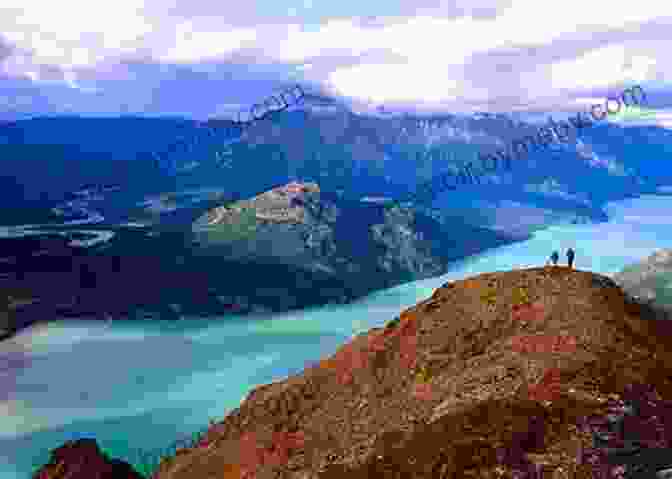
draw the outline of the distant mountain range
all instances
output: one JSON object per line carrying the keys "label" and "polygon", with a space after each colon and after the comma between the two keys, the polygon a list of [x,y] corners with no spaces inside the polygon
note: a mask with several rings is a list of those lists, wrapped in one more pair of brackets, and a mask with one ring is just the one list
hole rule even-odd
{"label": "distant mountain range", "polygon": [[[121,184],[125,191],[115,194],[117,206],[138,203],[148,195],[204,187],[222,188],[233,197],[244,198],[292,180],[319,182],[322,191],[340,192],[351,200],[367,196],[400,197],[448,168],[476,160],[476,154],[503,148],[513,140],[531,133],[537,126],[517,121],[505,115],[439,115],[431,117],[396,116],[390,117],[356,115],[335,100],[323,96],[307,95],[302,104],[251,125],[238,139],[226,133],[232,129],[204,128],[201,122],[176,118],[155,119],[132,117],[94,119],[71,117],[38,118],[6,123],[0,126],[0,155],[3,159],[3,170],[0,174],[0,196],[14,206],[1,212],[0,223],[28,223],[66,200],[67,195],[88,183]],[[672,147],[672,132],[656,127],[625,127],[604,123],[582,131],[580,138],[571,138],[569,143],[556,145],[549,151],[533,152],[510,172],[498,171],[485,177],[488,187],[474,185],[440,195],[432,205],[443,214],[462,214],[474,205],[497,207],[504,200],[549,211],[587,214],[600,218],[599,208],[605,202],[653,190],[659,185],[668,184],[672,174],[669,158]],[[182,148],[172,152],[170,147],[181,139]]]}

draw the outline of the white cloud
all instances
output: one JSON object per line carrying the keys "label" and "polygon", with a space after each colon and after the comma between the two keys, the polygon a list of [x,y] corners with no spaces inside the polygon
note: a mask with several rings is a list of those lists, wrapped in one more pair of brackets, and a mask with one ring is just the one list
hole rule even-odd
{"label": "white cloud", "polygon": [[232,52],[240,48],[247,42],[254,41],[258,35],[255,29],[243,28],[225,32],[207,31],[199,31],[194,29],[193,22],[185,22],[177,26],[175,46],[166,53],[159,55],[159,60],[177,62],[192,62],[215,58]]}
{"label": "white cloud", "polygon": [[[357,5],[352,7],[351,17],[325,18],[320,25],[309,24],[310,31],[302,23],[278,24],[275,18],[260,16],[257,26],[235,26],[226,20],[237,16],[201,2],[174,0],[175,5],[160,7],[152,0],[115,0],[111,2],[94,2],[90,0],[63,0],[54,3],[41,0],[3,0],[0,9],[0,32],[15,48],[2,67],[8,73],[40,81],[45,68],[52,65],[67,73],[62,82],[74,89],[88,91],[76,82],[84,69],[107,75],[109,66],[127,58],[166,63],[196,63],[224,59],[248,47],[262,58],[258,63],[287,64],[286,72],[321,83],[348,97],[383,102],[398,101],[439,105],[452,110],[457,103],[501,104],[504,110],[529,101],[536,106],[567,103],[562,95],[572,90],[600,89],[626,82],[642,83],[655,78],[672,78],[672,68],[666,60],[666,40],[650,40],[646,47],[638,41],[647,36],[641,22],[672,19],[672,1],[641,0],[637,3],[575,0],[544,2],[536,0],[502,0],[494,16],[450,18],[426,15],[390,18],[374,23],[359,22]],[[502,53],[512,62],[510,71],[481,74],[479,67]],[[200,13],[187,19],[176,15],[178,5],[198,4]],[[551,57],[552,46],[574,40],[578,42]],[[311,15],[325,9],[316,2],[302,0]],[[592,34],[611,35],[611,42],[590,42]],[[375,57],[388,53],[390,61]]]}
{"label": "white cloud", "polygon": [[606,87],[623,82],[633,82],[640,83],[652,77],[651,73],[657,62],[653,57],[642,55],[633,56],[627,61],[631,53],[627,44],[617,44],[594,50],[576,59],[555,63],[551,65],[552,80],[551,87],[561,89],[594,88]]}
{"label": "white cloud", "polygon": [[330,75],[330,79],[339,93],[378,102],[417,100],[423,100],[439,102],[443,100],[456,98],[458,82],[450,78],[445,72],[424,70],[419,76],[411,65],[364,65],[345,69],[340,69]]}
{"label": "white cloud", "polygon": [[[329,22],[316,31],[304,32],[297,27],[289,28],[287,38],[281,45],[278,55],[282,60],[302,61],[323,54],[345,50],[356,56],[375,49],[383,49],[407,59],[405,64],[395,65],[368,64],[339,69],[328,77],[337,90],[347,95],[379,101],[398,99],[410,99],[434,101],[448,100],[457,96],[485,101],[499,89],[494,77],[492,88],[476,88],[460,76],[461,69],[472,55],[509,47],[535,45],[543,46],[561,38],[570,38],[578,32],[605,31],[618,27],[628,32],[633,22],[641,22],[672,14],[672,3],[646,0],[635,8],[629,3],[586,2],[575,0],[558,4],[531,0],[516,0],[497,17],[490,19],[467,17],[448,19],[417,17],[379,27],[360,26],[348,20]],[[632,48],[624,43],[592,50],[578,58],[544,65],[545,59],[539,58],[540,67],[527,72],[519,71],[520,85],[546,85],[537,89],[530,88],[532,96],[545,95],[543,91],[606,87],[625,81],[642,81],[649,78],[657,59],[646,55],[632,56]],[[553,18],[552,25],[543,19]],[[631,67],[625,67],[630,56]]]}
{"label": "white cloud", "polygon": [[116,56],[137,47],[142,36],[152,30],[151,26],[138,11],[137,2],[132,0],[116,0],[112,2],[91,2],[83,0],[65,0],[58,2],[45,2],[41,0],[4,0],[3,8],[15,7],[21,13],[12,18],[0,14],[0,29],[7,38],[21,48],[33,50],[36,62],[54,65],[67,66],[83,66],[92,63],[101,53]]}

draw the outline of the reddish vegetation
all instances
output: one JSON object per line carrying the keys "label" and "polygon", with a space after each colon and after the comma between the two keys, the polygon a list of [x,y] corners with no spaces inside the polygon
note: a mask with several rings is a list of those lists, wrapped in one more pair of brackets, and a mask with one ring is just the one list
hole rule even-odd
{"label": "reddish vegetation", "polygon": [[531,304],[525,304],[513,305],[511,309],[512,313],[512,320],[535,321],[541,321],[545,318],[546,312],[543,304],[539,302],[536,302]]}
{"label": "reddish vegetation", "polygon": [[387,340],[396,337],[400,337],[399,365],[405,370],[409,370],[415,367],[417,359],[417,327],[412,320],[406,319],[397,328],[387,328],[381,332],[376,332],[368,335],[366,347],[358,350],[351,342],[338,349],[333,358],[321,362],[322,367],[336,370],[338,380],[341,385],[350,385],[353,381],[353,373],[357,370],[370,368],[371,359],[375,353],[385,351]]}
{"label": "reddish vegetation", "polygon": [[241,473],[242,477],[247,478],[252,477],[258,466],[263,464],[263,449],[258,445],[255,433],[251,432],[242,435],[239,441],[240,443],[240,451],[239,455],[240,459]]}
{"label": "reddish vegetation", "polygon": [[539,383],[529,388],[528,389],[528,395],[529,399],[537,401],[550,401],[557,400],[560,396],[561,391],[560,372],[559,368],[550,368],[545,373]]}
{"label": "reddish vegetation", "polygon": [[541,353],[564,352],[576,352],[577,348],[577,342],[575,337],[568,335],[519,335],[512,338],[511,343],[512,349],[519,353]]}
{"label": "reddish vegetation", "polygon": [[418,345],[417,330],[417,326],[415,322],[411,320],[408,320],[403,323],[399,329],[399,334],[401,339],[400,344],[400,357],[401,367],[407,369],[411,369],[415,367],[417,359],[417,349]]}
{"label": "reddish vegetation", "polygon": [[284,432],[274,432],[272,445],[268,447],[261,446],[254,433],[247,433],[242,435],[239,441],[240,449],[240,475],[241,479],[254,479],[257,468],[261,466],[268,465],[277,467],[286,465],[289,460],[289,450],[302,449],[305,444],[305,435],[300,431],[294,433]]}
{"label": "reddish vegetation", "polygon": [[435,398],[434,393],[430,384],[426,383],[417,383],[413,385],[411,395],[415,398],[425,400],[431,400]]}

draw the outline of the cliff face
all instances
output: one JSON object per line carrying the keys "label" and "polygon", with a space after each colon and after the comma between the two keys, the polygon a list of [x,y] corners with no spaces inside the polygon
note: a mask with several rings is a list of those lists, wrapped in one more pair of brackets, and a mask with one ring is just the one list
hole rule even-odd
{"label": "cliff face", "polygon": [[[333,194],[323,194],[316,183],[291,183],[270,190],[249,199],[211,209],[194,222],[193,233],[202,254],[234,261],[253,261],[258,264],[282,264],[314,274],[326,275],[350,286],[348,292],[343,292],[346,297],[358,296],[374,289],[391,286],[406,281],[439,275],[445,272],[448,261],[513,240],[502,234],[455,222],[450,230],[433,219],[411,210],[364,201],[345,200]],[[295,278],[276,278],[287,296],[300,295],[299,288],[291,288]],[[263,305],[263,297],[248,298],[250,303]]]}
{"label": "cliff face", "polygon": [[[653,320],[608,277],[561,267],[547,267],[486,274],[443,285],[428,299],[404,312],[383,328],[375,328],[343,345],[334,355],[306,368],[302,374],[254,389],[234,411],[202,437],[198,445],[162,462],[153,479],[205,479],[215,474],[228,478],[378,478],[553,477],[590,478],[589,457],[600,457],[609,469],[655,472],[672,466],[672,402],[659,400],[672,395],[672,366],[666,358],[672,348],[671,322]],[[647,421],[657,427],[639,427]]]}

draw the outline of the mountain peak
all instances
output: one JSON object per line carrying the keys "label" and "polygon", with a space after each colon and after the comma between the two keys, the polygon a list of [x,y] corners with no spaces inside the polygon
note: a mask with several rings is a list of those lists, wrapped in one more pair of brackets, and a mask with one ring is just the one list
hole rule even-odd
{"label": "mountain peak", "polygon": [[299,104],[299,108],[317,113],[329,113],[350,111],[349,108],[336,99],[325,95],[306,92],[302,99],[301,103]]}

